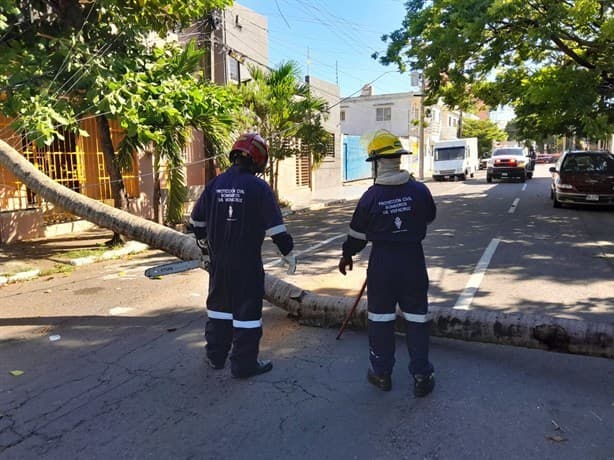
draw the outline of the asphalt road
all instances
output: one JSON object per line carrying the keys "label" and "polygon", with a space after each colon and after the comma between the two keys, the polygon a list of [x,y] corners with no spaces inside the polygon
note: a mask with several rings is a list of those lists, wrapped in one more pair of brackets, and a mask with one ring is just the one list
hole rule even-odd
{"label": "asphalt road", "polygon": [[[153,281],[145,279],[142,270],[170,258],[154,250],[127,260],[96,263],[65,275],[0,287],[0,459],[91,459],[290,459],[614,459],[614,361],[610,360],[433,338],[432,353],[438,384],[431,396],[418,400],[411,397],[403,337],[398,338],[393,390],[384,394],[366,383],[367,351],[365,332],[348,330],[340,341],[334,340],[337,331],[299,326],[274,306],[266,305],[261,356],[274,360],[273,372],[243,382],[231,378],[228,369],[213,371],[203,364],[204,295],[208,275],[198,270]],[[525,183],[486,183],[482,176],[463,182],[429,183],[440,212],[425,242],[431,280],[431,303],[451,308],[482,308],[534,312],[612,322],[614,310],[614,212],[577,209],[553,209],[547,195],[546,166],[541,166],[536,178]],[[368,248],[357,259],[353,273],[343,278],[335,269],[354,202],[314,212],[289,216],[287,221],[302,255],[298,275],[290,278],[276,265],[269,270],[300,286],[326,293],[355,295],[364,277]],[[266,263],[278,260],[269,243],[263,248]]]}

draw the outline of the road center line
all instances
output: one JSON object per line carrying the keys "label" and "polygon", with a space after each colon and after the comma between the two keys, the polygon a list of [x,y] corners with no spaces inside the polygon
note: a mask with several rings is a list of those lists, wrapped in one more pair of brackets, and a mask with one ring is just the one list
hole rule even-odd
{"label": "road center line", "polygon": [[[298,257],[302,255],[310,253],[336,240],[347,236],[347,232],[342,234],[339,234],[318,243],[308,248],[297,252],[294,254]],[[264,268],[269,268],[277,266],[283,263],[282,262],[281,258],[269,262],[263,265]]]}
{"label": "road center line", "polygon": [[514,213],[516,209],[519,202],[519,198],[515,198],[511,206],[508,211],[509,214]]}
{"label": "road center line", "polygon": [[476,266],[473,273],[469,279],[464,290],[459,297],[453,309],[464,310],[469,310],[472,300],[480,285],[484,275],[500,241],[498,238],[494,238],[490,242]]}
{"label": "road center line", "polygon": [[525,191],[527,187],[527,186],[526,182],[524,185],[523,183],[523,186],[521,190],[521,191]]}

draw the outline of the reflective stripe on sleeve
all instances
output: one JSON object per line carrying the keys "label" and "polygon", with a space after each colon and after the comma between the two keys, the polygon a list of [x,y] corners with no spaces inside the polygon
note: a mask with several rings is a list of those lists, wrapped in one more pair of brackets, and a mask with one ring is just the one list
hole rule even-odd
{"label": "reflective stripe on sleeve", "polygon": [[207,226],[206,223],[206,221],[199,221],[193,220],[190,216],[190,223],[195,227],[203,227],[203,228]]}
{"label": "reflective stripe on sleeve", "polygon": [[375,322],[386,322],[395,321],[396,317],[395,313],[378,314],[376,313],[368,312],[368,319]]}
{"label": "reflective stripe on sleeve", "polygon": [[357,232],[351,228],[350,227],[348,235],[352,237],[361,240],[365,240],[366,242],[366,235],[365,233]]}
{"label": "reflective stripe on sleeve", "polygon": [[426,314],[417,314],[407,313],[403,312],[403,315],[406,320],[411,322],[418,323],[426,323],[428,320],[428,315]]}
{"label": "reflective stripe on sleeve", "polygon": [[280,233],[286,232],[286,228],[284,224],[282,224],[270,228],[266,230],[266,236],[272,236],[276,235]]}
{"label": "reflective stripe on sleeve", "polygon": [[249,321],[245,321],[233,320],[233,327],[238,328],[243,328],[247,329],[258,328],[262,327],[262,321],[260,318],[259,320]]}
{"label": "reflective stripe on sleeve", "polygon": [[208,310],[207,314],[210,319],[233,320],[233,316],[232,313],[222,312],[210,310]]}

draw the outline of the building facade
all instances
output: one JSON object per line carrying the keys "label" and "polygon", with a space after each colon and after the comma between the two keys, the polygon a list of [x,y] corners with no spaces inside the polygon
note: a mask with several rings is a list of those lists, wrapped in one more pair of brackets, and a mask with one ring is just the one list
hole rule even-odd
{"label": "building facade", "polygon": [[[376,95],[372,87],[368,85],[362,89],[360,96],[343,99],[340,108],[340,115],[341,131],[344,136],[360,136],[367,139],[369,134],[381,129],[385,129],[400,137],[403,144],[413,155],[403,157],[403,167],[418,177],[419,171],[419,151],[421,131],[420,122],[422,99],[419,94],[410,92]],[[440,102],[434,105],[424,107],[424,177],[431,175],[432,161],[432,147],[434,143],[443,140],[456,139],[461,121],[461,117],[477,118],[473,115],[460,113],[450,109]],[[350,163],[346,163],[344,173],[347,178],[346,169],[354,166]]]}

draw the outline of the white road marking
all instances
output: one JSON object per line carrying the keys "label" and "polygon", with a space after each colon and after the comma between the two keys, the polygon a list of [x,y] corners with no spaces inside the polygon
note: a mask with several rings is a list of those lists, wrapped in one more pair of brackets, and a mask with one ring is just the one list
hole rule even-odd
{"label": "white road marking", "polygon": [[[345,234],[340,234],[323,241],[312,246],[304,250],[296,252],[295,255],[298,257],[305,254],[312,252],[319,248],[328,244],[336,240],[347,236],[347,234],[343,233]],[[264,268],[271,268],[282,264],[283,262],[281,258],[279,258],[264,264]]]}
{"label": "white road marking", "polygon": [[516,209],[519,202],[519,198],[515,198],[515,199],[512,204],[508,211],[509,214],[514,213]]}
{"label": "white road marking", "polygon": [[484,275],[500,241],[498,238],[494,238],[490,242],[476,266],[464,289],[453,308],[460,310],[469,310],[472,300],[480,285]]}
{"label": "white road marking", "polygon": [[525,191],[527,187],[527,186],[526,182],[523,186],[521,191]]}

